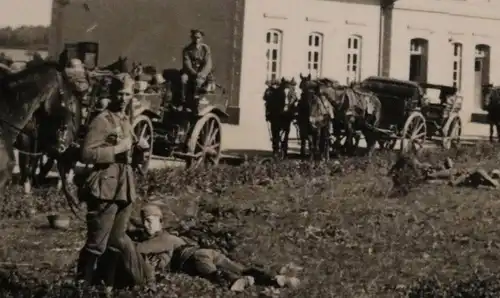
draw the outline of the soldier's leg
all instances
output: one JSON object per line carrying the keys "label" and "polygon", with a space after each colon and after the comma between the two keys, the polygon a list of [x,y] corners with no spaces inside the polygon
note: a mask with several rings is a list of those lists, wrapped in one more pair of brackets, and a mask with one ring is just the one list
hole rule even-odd
{"label": "soldier's leg", "polygon": [[80,254],[77,267],[77,280],[83,280],[89,283],[91,283],[93,279],[95,266],[98,258],[105,252],[117,210],[115,205],[108,202],[99,200],[92,197],[86,199],[88,212],[86,217],[87,225],[87,240]]}
{"label": "soldier's leg", "polygon": [[110,236],[109,245],[109,249],[115,253],[108,266],[105,283],[109,286],[113,285],[116,275],[116,270],[118,263],[122,260],[126,271],[131,275],[135,284],[142,284],[151,278],[152,272],[148,272],[145,261],[137,251],[133,242],[126,232],[130,219],[133,207],[133,205],[129,203],[118,204],[117,207],[118,208]]}
{"label": "soldier's leg", "polygon": [[[231,263],[227,264],[221,259],[221,255],[218,251],[211,249],[197,249],[191,257],[191,265],[195,268],[190,268],[190,270],[200,276],[208,279],[212,281],[220,284],[224,284],[226,282],[232,283],[240,278],[242,269],[238,266]],[[218,261],[222,261],[219,265]]]}

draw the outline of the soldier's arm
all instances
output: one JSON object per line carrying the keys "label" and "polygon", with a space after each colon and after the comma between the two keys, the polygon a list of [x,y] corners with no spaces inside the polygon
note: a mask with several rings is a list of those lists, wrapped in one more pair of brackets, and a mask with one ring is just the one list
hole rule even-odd
{"label": "soldier's arm", "polygon": [[108,132],[106,130],[106,120],[102,117],[97,116],[97,117],[93,119],[89,126],[88,132],[84,139],[82,153],[82,162],[88,164],[98,164],[113,163],[115,159],[114,148],[113,146],[107,144],[106,140],[108,136]]}
{"label": "soldier's arm", "polygon": [[183,63],[184,69],[190,73],[192,75],[196,75],[197,72],[196,71],[193,67],[192,63],[191,58],[189,55],[189,52],[187,48],[186,47],[183,51]]}
{"label": "soldier's arm", "polygon": [[213,63],[212,59],[211,52],[210,48],[206,45],[204,46],[205,52],[205,64],[203,68],[200,72],[200,75],[203,77],[207,77],[210,72],[212,71]]}

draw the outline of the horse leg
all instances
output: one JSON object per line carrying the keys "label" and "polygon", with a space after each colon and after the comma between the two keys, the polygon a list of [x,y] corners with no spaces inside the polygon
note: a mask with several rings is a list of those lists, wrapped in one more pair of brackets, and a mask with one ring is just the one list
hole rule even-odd
{"label": "horse leg", "polygon": [[[500,121],[496,120],[494,125],[496,129],[498,142],[500,142]],[[492,132],[492,138],[491,136],[492,141],[494,139],[493,134]]]}
{"label": "horse leg", "polygon": [[308,141],[308,128],[305,124],[303,120],[300,120],[299,124],[299,128],[300,148],[300,154],[302,158],[306,158],[306,144]]}
{"label": "horse leg", "polygon": [[489,138],[490,142],[493,142],[494,140],[494,121],[490,120],[489,123]]}
{"label": "horse leg", "polygon": [[330,140],[331,130],[328,124],[322,131],[322,136],[321,138],[323,142],[323,145],[324,157],[327,162],[330,160]]}
{"label": "horse leg", "polygon": [[375,138],[374,134],[368,129],[366,128],[362,130],[362,132],[365,137],[367,149],[367,153],[368,157],[371,157],[373,154],[377,140]]}
{"label": "horse leg", "polygon": [[275,157],[279,156],[279,148],[280,138],[279,133],[280,135],[280,128],[278,124],[277,126],[276,120],[272,120],[271,122],[270,120],[271,137],[272,141],[272,146],[273,156]]}
{"label": "horse leg", "polygon": [[47,158],[47,162],[43,163],[44,156],[40,157],[41,163],[43,165],[41,165],[39,174],[37,176],[37,180],[41,182],[41,183],[45,183],[45,181],[51,169],[53,168],[55,159],[48,157]]}
{"label": "horse leg", "polygon": [[27,138],[23,138],[20,134],[20,137],[16,141],[19,147],[18,156],[18,163],[20,182],[23,186],[25,195],[31,193],[31,184],[30,177],[31,171],[30,164],[30,160],[29,156],[21,151],[26,151],[30,151],[25,149],[31,146],[27,146]]}
{"label": "horse leg", "polygon": [[281,140],[282,156],[284,158],[286,158],[288,155],[288,146],[290,129],[291,121],[287,126],[286,123],[283,132],[283,139]]}
{"label": "horse leg", "polygon": [[0,190],[3,190],[8,182],[11,178],[16,162],[12,144],[5,140],[0,140]]}
{"label": "horse leg", "polygon": [[346,136],[345,145],[346,151],[349,155],[353,155],[354,154],[353,141],[353,126],[351,123],[350,119],[346,119],[345,130],[345,138]]}

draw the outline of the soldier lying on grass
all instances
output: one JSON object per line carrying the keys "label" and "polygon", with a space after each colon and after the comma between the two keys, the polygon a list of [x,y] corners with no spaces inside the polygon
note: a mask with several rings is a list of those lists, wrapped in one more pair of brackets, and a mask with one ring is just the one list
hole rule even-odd
{"label": "soldier lying on grass", "polygon": [[460,169],[454,168],[452,159],[448,158],[444,161],[443,165],[432,165],[429,163],[423,163],[413,156],[401,156],[389,172],[393,180],[395,186],[398,187],[405,183],[417,182],[422,182],[447,183],[452,186],[461,186],[478,187],[483,186],[493,188],[499,188],[500,170],[496,169],[489,173],[485,170],[479,167],[475,167],[464,169]]}
{"label": "soldier lying on grass", "polygon": [[[242,291],[247,287],[253,285],[254,283],[267,286],[283,287],[287,286],[296,287],[300,281],[295,277],[291,277],[283,275],[272,275],[260,269],[245,266],[232,260],[217,250],[201,248],[191,240],[178,237],[163,230],[163,214],[158,206],[150,204],[143,207],[141,211],[141,223],[143,227],[130,232],[132,237],[137,243],[137,253],[143,260],[131,262],[143,268],[132,268],[131,276],[127,277],[122,276],[117,278],[122,284],[124,280],[137,280],[144,279],[159,273],[172,272],[182,272],[190,275],[203,277],[217,284],[231,284],[231,291]],[[106,266],[104,261],[101,266]],[[129,269],[132,266],[124,266]],[[147,271],[155,271],[145,273]]]}

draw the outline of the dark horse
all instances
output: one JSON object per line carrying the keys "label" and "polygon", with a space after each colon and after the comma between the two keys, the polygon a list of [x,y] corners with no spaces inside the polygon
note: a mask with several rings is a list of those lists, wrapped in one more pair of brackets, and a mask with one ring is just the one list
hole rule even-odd
{"label": "dark horse", "polygon": [[269,122],[272,145],[273,155],[281,159],[286,158],[288,151],[288,144],[291,125],[294,119],[298,102],[298,97],[295,90],[296,83],[294,79],[288,80],[282,77],[281,81],[274,80],[266,82],[267,87],[264,93],[263,99],[265,103],[266,122],[267,120]]}
{"label": "dark horse", "polygon": [[489,84],[482,87],[483,104],[483,108],[488,114],[487,119],[489,126],[489,136],[490,142],[494,142],[494,129],[496,128],[498,140],[500,143],[500,87]]}
{"label": "dark horse", "polygon": [[310,144],[311,157],[318,160],[322,157],[329,161],[330,156],[330,130],[334,115],[333,110],[333,105],[321,95],[321,88],[326,81],[318,80],[312,80],[310,75],[305,77],[300,74],[301,81],[299,86],[302,91],[300,101],[298,107],[298,123],[300,132],[301,154],[304,158],[306,154],[306,143]]}
{"label": "dark horse", "polygon": [[26,134],[23,130],[30,121],[35,118],[33,130],[37,132],[30,136],[31,144],[37,144],[38,148],[35,152],[43,152],[51,158],[57,159],[71,147],[78,131],[80,110],[79,101],[74,98],[71,85],[57,63],[46,61],[16,73],[0,73],[0,131],[1,135],[0,142],[0,187],[2,190],[10,179],[15,165],[14,148],[14,142],[19,134]]}
{"label": "dark horse", "polygon": [[[369,156],[373,153],[379,135],[376,129],[379,125],[381,114],[381,103],[377,96],[369,92],[362,90],[357,86],[353,84],[350,86],[341,86],[337,84],[331,83],[333,81],[326,79],[318,79],[320,83],[317,92],[328,100],[333,105],[335,114],[334,126],[334,133],[336,141],[336,147],[338,147],[343,134],[345,134],[346,143],[345,145],[347,152],[354,152],[355,148],[354,140],[356,139],[356,131],[360,130],[366,140],[368,152]],[[310,77],[301,77],[303,81],[311,81]]]}

